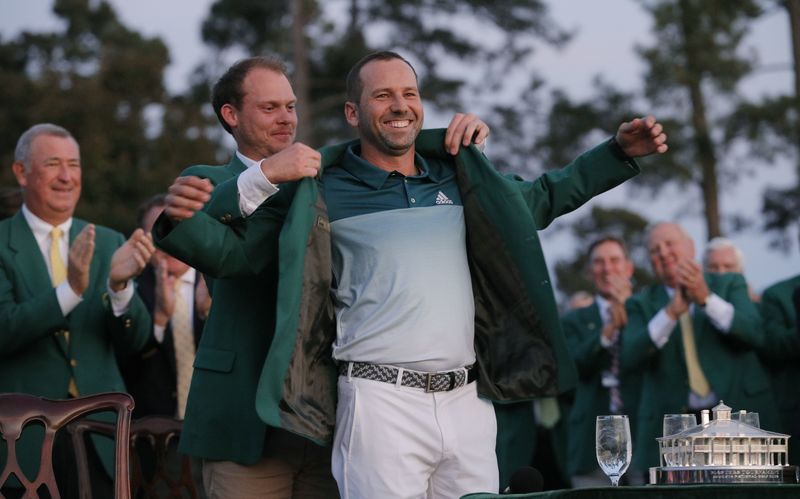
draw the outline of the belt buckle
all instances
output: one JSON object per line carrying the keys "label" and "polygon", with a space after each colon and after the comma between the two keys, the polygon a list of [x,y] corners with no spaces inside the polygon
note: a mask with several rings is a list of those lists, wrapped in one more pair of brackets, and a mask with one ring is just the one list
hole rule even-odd
{"label": "belt buckle", "polygon": [[436,373],[425,373],[425,393],[430,393],[435,391],[432,387],[432,383],[433,375]]}
{"label": "belt buckle", "polygon": [[[457,386],[455,372],[451,371],[449,372],[425,373],[425,392],[428,393],[435,392],[450,391],[455,388],[459,388],[461,386]],[[449,376],[449,385],[439,388],[432,386],[434,376]]]}

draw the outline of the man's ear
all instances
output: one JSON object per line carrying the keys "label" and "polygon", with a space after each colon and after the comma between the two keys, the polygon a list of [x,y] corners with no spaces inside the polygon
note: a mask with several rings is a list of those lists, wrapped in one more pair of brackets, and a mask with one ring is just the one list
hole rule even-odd
{"label": "man's ear", "polygon": [[18,183],[21,187],[25,188],[27,183],[25,173],[25,168],[23,163],[19,161],[15,161],[12,165],[12,171],[15,176]]}
{"label": "man's ear", "polygon": [[230,128],[235,128],[238,124],[238,116],[237,111],[233,105],[226,103],[220,108],[220,112],[223,118]]}
{"label": "man's ear", "polygon": [[347,122],[353,127],[357,127],[359,119],[358,118],[358,106],[355,102],[346,101],[344,108],[344,112]]}

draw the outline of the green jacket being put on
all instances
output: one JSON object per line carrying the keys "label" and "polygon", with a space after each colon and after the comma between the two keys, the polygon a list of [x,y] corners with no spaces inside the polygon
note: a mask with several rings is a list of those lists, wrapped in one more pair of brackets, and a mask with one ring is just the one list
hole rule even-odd
{"label": "green jacket being put on", "polygon": [[[464,208],[469,260],[475,304],[475,347],[479,372],[479,394],[498,403],[511,402],[555,395],[574,386],[577,374],[566,346],[549,277],[537,231],[548,226],[557,216],[570,212],[590,199],[639,173],[638,164],[616,157],[607,143],[590,150],[562,169],[544,174],[533,182],[500,175],[476,147],[462,148],[455,158],[444,150],[444,130],[423,131],[416,141],[416,151],[424,157],[450,158],[455,169]],[[330,350],[336,334],[334,310],[329,291],[331,286],[331,255],[330,224],[318,180],[308,178],[281,187],[283,201],[269,199],[246,220],[239,214],[236,178],[220,183],[205,210],[155,238],[159,247],[218,279],[258,274],[277,258],[279,265],[275,331],[259,381],[256,399],[257,414],[269,425],[283,428],[324,444],[331,442],[335,420],[337,371]],[[350,143],[322,148],[322,168],[339,162]],[[272,247],[278,238],[277,254],[263,249]]]}

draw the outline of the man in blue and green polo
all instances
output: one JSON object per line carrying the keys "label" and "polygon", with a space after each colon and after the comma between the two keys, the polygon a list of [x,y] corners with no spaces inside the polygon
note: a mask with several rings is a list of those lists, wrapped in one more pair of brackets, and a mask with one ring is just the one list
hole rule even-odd
{"label": "man in blue and green polo", "polygon": [[[333,432],[332,468],[342,497],[457,497],[470,492],[499,489],[495,443],[497,428],[492,402],[515,402],[558,393],[576,378],[567,351],[536,230],[639,172],[633,157],[666,151],[666,137],[653,117],[622,124],[613,140],[589,151],[561,171],[547,173],[532,183],[499,175],[475,147],[444,148],[446,136],[437,130],[420,133],[424,115],[414,70],[406,60],[391,51],[366,56],[350,71],[345,116],[361,140],[321,150],[321,180],[311,178],[307,161],[293,172],[271,170],[265,163],[217,186],[208,206],[158,239],[158,244],[179,256],[214,254],[208,268],[223,276],[260,271],[267,259],[280,262],[275,333],[260,380],[256,406],[264,421],[326,443]],[[485,125],[475,121],[460,143],[470,145],[475,131],[480,142],[486,134]],[[278,251],[264,249],[278,237]]]}

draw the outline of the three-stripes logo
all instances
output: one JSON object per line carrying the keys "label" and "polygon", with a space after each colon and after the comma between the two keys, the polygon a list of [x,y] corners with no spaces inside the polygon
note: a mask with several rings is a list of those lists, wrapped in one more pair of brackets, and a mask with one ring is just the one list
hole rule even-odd
{"label": "three-stripes logo", "polygon": [[435,204],[437,205],[450,204],[450,205],[454,204],[452,200],[447,197],[442,191],[439,191],[436,197]]}

